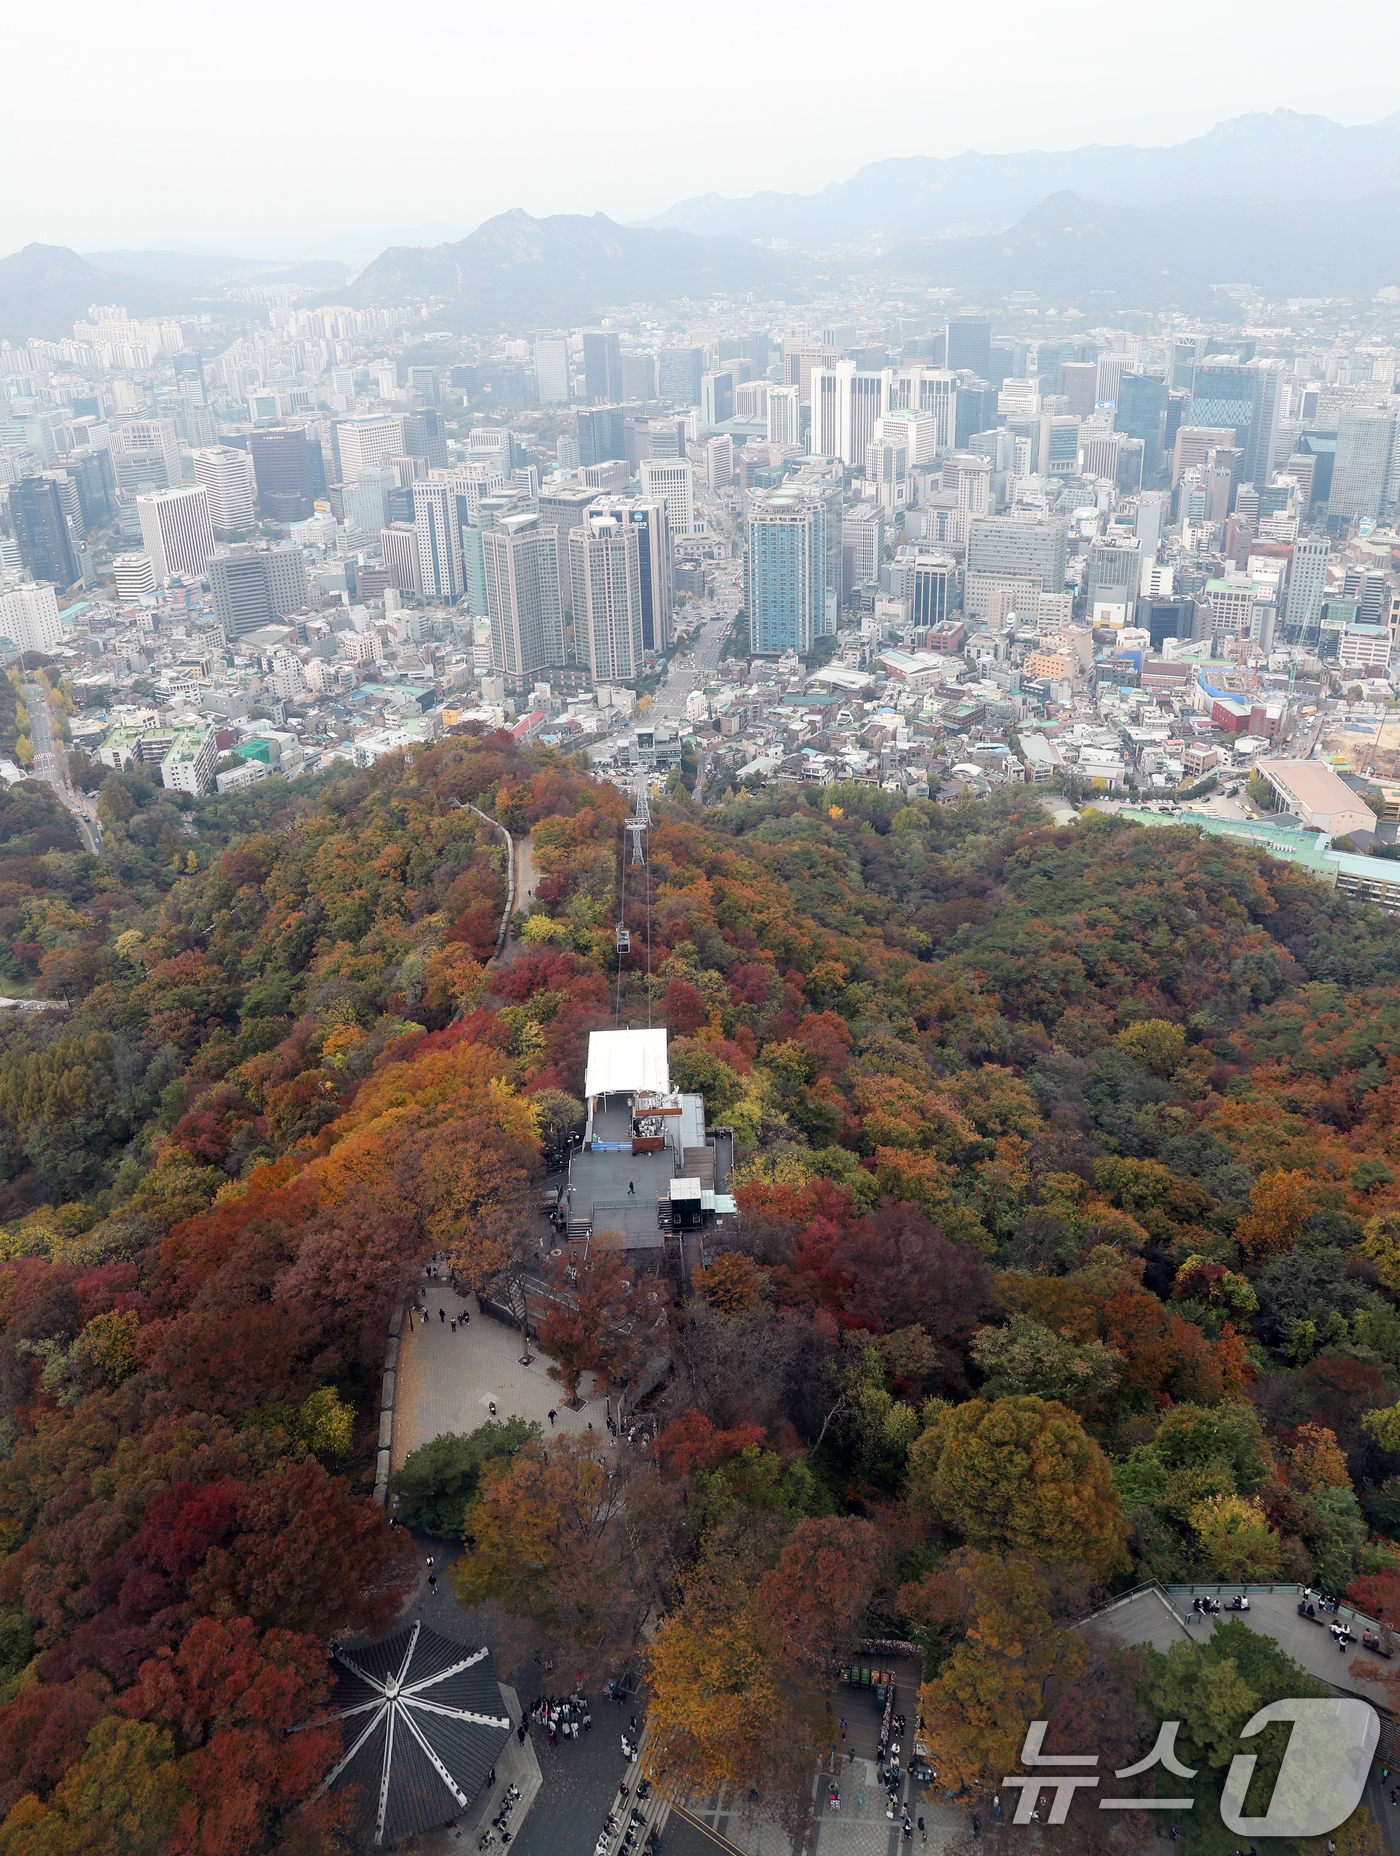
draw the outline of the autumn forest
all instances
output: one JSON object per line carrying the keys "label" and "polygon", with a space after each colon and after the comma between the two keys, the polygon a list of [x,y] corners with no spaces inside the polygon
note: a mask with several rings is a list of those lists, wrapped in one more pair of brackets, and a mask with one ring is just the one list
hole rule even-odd
{"label": "autumn forest", "polygon": [[[516,1431],[473,1448],[458,1484],[414,1497],[465,1540],[458,1591],[598,1673],[644,1669],[655,1757],[680,1791],[729,1782],[801,1832],[834,1676],[862,1639],[912,1640],[924,1656],[926,1741],[945,1781],[974,1791],[1012,1770],[1032,1713],[1068,1739],[1092,1719],[1126,1761],[1143,1757],[1168,1710],[1214,1782],[1240,1723],[1300,1680],[1265,1640],[1233,1626],[1195,1663],[1143,1650],[1092,1656],[1075,1622],[1139,1582],[1306,1581],[1400,1624],[1400,925],[1252,852],[1178,828],[1149,832],[1091,813],[1057,830],[1029,794],[945,807],[864,788],[778,788],[703,812],[682,792],[656,810],[647,887],[628,875],[632,953],[616,968],[625,798],[561,754],[468,733],[371,769],[192,801],[133,770],[105,780],[101,858],[35,784],[0,798],[4,990],[55,1003],[0,1027],[0,1856],[109,1849],[194,1856],[341,1848],[344,1801],[305,1802],[336,1755],[333,1730],[298,1731],[324,1700],[327,1639],[392,1623],[419,1574],[416,1552],[372,1500],[380,1370],[391,1314],[437,1250],[480,1290],[528,1267],[535,1191],[579,1107],[589,1032],[651,1015],[669,1028],[671,1077],[734,1134],[739,1219],[693,1280],[655,1279],[655,1449],[612,1460],[603,1444]],[[561,1297],[538,1334],[545,1351],[606,1383],[639,1364],[617,1341],[642,1287],[614,1261]],[[535,892],[498,960],[505,852],[475,809],[530,837]]]}

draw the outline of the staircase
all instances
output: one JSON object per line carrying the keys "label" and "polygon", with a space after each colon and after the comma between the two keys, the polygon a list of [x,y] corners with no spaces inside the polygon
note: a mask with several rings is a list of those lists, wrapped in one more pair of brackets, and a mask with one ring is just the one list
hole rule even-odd
{"label": "staircase", "polygon": [[679,1176],[683,1178],[699,1178],[703,1189],[713,1191],[715,1184],[715,1159],[713,1147],[707,1146],[684,1148]]}

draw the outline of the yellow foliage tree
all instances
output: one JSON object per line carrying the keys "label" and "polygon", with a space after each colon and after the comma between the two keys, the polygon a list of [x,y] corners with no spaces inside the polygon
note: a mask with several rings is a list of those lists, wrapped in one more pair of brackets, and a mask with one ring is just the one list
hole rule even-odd
{"label": "yellow foliage tree", "polygon": [[1250,1209],[1236,1226],[1235,1239],[1246,1262],[1257,1266],[1295,1247],[1313,1210],[1307,1191],[1305,1174],[1276,1167],[1260,1177],[1252,1191]]}

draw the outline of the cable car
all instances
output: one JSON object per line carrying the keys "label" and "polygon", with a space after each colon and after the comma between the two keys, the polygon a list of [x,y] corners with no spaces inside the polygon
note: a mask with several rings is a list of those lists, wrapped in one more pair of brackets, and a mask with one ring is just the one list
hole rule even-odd
{"label": "cable car", "polygon": [[616,929],[616,945],[618,953],[625,953],[630,952],[630,931],[619,923]]}

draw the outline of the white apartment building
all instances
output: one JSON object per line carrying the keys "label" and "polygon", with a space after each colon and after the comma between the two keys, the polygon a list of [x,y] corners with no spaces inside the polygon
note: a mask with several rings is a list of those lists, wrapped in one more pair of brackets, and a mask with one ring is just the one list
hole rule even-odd
{"label": "white apartment building", "polygon": [[644,501],[663,501],[672,537],[689,536],[696,532],[694,488],[694,468],[689,460],[656,458],[642,460],[639,467],[641,497]]}
{"label": "white apartment building", "polygon": [[[957,375],[949,370],[913,366],[890,375],[886,410],[888,414],[910,411],[932,415],[935,423],[935,453],[952,449],[956,442],[956,417]],[[911,465],[924,461],[910,453]]]}
{"label": "white apartment building", "polygon": [[109,447],[113,455],[113,464],[120,482],[122,475],[120,463],[122,458],[144,455],[160,462],[167,486],[179,486],[183,480],[179,444],[173,421],[168,419],[135,420],[124,423],[112,434]]}
{"label": "white apartment building", "polygon": [[728,485],[734,477],[734,448],[732,436],[725,434],[709,440],[706,449],[707,479],[710,490],[715,491]]}
{"label": "white apartment building", "polygon": [[216,447],[192,451],[195,480],[208,491],[211,519],[216,532],[249,531],[254,525],[254,500],[256,492],[252,459],[246,452],[232,447]]}
{"label": "white apartment building", "polygon": [[0,596],[0,636],[7,638],[20,651],[47,652],[61,645],[63,635],[54,586],[42,581],[36,584],[23,584]]}
{"label": "white apartment building", "polygon": [[202,485],[186,488],[161,490],[137,497],[136,502],[144,549],[149,555],[158,580],[163,584],[175,577],[199,578],[216,550],[208,490]]}
{"label": "white apartment building", "polygon": [[482,536],[491,637],[491,667],[515,691],[523,690],[540,671],[564,662],[563,616],[559,592],[558,537],[555,528],[535,513],[508,516]]}

